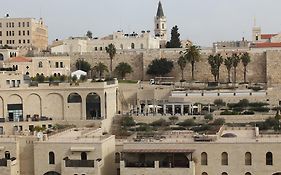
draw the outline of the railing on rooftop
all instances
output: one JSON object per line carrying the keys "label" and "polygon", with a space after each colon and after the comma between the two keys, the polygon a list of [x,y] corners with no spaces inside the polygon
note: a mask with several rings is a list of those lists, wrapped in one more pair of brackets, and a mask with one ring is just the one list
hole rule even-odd
{"label": "railing on rooftop", "polygon": [[133,168],[131,167],[140,168],[154,168],[155,166],[155,162],[153,161],[145,161],[143,162],[125,162],[125,167],[129,167]]}
{"label": "railing on rooftop", "polygon": [[90,168],[94,167],[95,163],[95,161],[93,160],[75,160],[65,159],[65,167],[72,167],[74,168],[79,167],[83,167],[87,168],[86,167]]}

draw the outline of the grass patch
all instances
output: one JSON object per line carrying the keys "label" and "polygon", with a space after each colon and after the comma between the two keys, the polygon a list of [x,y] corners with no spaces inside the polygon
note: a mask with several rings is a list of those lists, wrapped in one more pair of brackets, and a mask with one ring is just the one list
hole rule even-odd
{"label": "grass patch", "polygon": [[135,84],[139,81],[137,80],[118,80],[118,83],[126,83]]}

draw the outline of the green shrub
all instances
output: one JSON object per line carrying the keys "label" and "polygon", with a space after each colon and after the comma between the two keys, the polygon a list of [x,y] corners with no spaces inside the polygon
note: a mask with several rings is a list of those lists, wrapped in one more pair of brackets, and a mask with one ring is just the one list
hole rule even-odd
{"label": "green shrub", "polygon": [[168,126],[170,125],[170,123],[163,119],[158,119],[160,120],[157,120],[151,123],[151,126],[159,127]]}
{"label": "green shrub", "polygon": [[213,115],[211,114],[206,114],[204,117],[205,121],[206,120],[212,121],[213,119]]}
{"label": "green shrub", "polygon": [[197,125],[196,124],[194,120],[194,119],[188,119],[184,120],[184,121],[179,123],[178,125],[181,126],[185,127]]}
{"label": "green shrub", "polygon": [[217,118],[219,119],[215,119],[213,123],[213,125],[223,125],[225,123],[225,119],[223,118]]}
{"label": "green shrub", "polygon": [[123,127],[129,127],[137,125],[136,124],[133,118],[131,117],[125,117],[123,118],[121,123]]}
{"label": "green shrub", "polygon": [[263,102],[253,102],[248,104],[250,105],[248,106],[253,107],[260,107],[267,106],[270,104]]}
{"label": "green shrub", "polygon": [[256,112],[252,111],[248,110],[250,111],[245,111],[241,114],[246,115],[254,115],[255,113]]}
{"label": "green shrub", "polygon": [[220,115],[238,115],[238,113],[233,111],[226,110],[222,112],[221,111]]}
{"label": "green shrub", "polygon": [[221,107],[225,106],[227,104],[221,99],[215,99],[217,100],[213,100],[215,101],[213,102],[216,106]]}
{"label": "green shrub", "polygon": [[270,108],[268,107],[253,107],[249,109],[256,112],[269,112]]}

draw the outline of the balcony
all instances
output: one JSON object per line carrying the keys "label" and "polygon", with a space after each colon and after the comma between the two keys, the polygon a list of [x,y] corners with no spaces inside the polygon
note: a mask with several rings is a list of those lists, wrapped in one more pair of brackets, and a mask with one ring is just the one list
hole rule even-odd
{"label": "balcony", "polygon": [[195,175],[195,165],[193,161],[189,161],[187,165],[173,166],[175,165],[168,164],[162,163],[164,162],[155,161],[152,163],[148,162],[141,164],[136,163],[138,162],[133,163],[129,163],[124,161],[121,161],[120,164],[120,173],[123,174],[133,174],[137,175],[150,174],[164,174],[177,175],[182,174],[191,175]]}
{"label": "balcony", "polygon": [[74,168],[83,167],[89,168],[91,167],[95,167],[94,164],[95,166],[95,161],[93,160],[74,160],[66,159],[65,162],[65,167],[70,167]]}

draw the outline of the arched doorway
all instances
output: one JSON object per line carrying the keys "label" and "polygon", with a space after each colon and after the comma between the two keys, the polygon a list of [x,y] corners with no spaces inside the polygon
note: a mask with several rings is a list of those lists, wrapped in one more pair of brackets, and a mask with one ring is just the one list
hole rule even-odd
{"label": "arched doorway", "polygon": [[54,171],[50,171],[44,174],[45,175],[59,175],[61,174]]}
{"label": "arched doorway", "polygon": [[93,92],[91,93],[89,93],[86,98],[86,116],[87,120],[100,119],[101,119],[101,100],[99,95]]}
{"label": "arched doorway", "polygon": [[87,160],[87,153],[86,152],[82,152],[81,155],[81,160]]}

